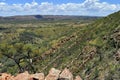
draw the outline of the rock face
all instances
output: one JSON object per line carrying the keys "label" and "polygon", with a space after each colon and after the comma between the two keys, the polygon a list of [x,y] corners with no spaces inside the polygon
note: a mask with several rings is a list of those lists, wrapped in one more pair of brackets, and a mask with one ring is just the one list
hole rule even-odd
{"label": "rock face", "polygon": [[[43,73],[29,74],[27,71],[23,73],[21,73],[16,76],[12,76],[9,74],[5,73],[1,73],[0,76],[0,80],[73,80],[73,75],[72,74],[69,70],[70,69],[65,68],[61,73],[61,71],[54,68],[52,68],[49,72],[49,74],[45,77]],[[76,76],[76,78],[74,80],[82,80],[80,76]]]}
{"label": "rock face", "polygon": [[60,72],[62,71],[58,70],[55,70],[57,69],[53,68],[48,72],[50,73],[46,76],[45,80],[58,80]]}
{"label": "rock face", "polygon": [[73,76],[71,72],[70,73],[69,69],[65,68],[61,74],[60,75],[60,79],[71,80],[73,80]]}

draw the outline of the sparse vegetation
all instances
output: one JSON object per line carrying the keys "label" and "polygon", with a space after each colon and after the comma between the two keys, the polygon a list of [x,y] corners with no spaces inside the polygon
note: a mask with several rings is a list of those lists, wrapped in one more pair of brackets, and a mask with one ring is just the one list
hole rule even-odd
{"label": "sparse vegetation", "polygon": [[113,14],[95,21],[95,22],[91,21],[91,19],[85,20],[79,21],[79,19],[71,20],[53,20],[45,22],[46,21],[38,21],[34,20],[33,22],[31,21],[22,22],[22,21],[15,22],[0,23],[0,72],[8,72],[13,74],[27,70],[31,73],[40,72],[46,72],[47,75],[47,73],[50,68],[54,67],[61,70],[65,68],[66,67],[70,69],[70,71],[74,72],[74,75],[81,75],[82,78],[86,80],[100,80],[98,79],[112,80],[114,79],[119,80],[120,78],[120,56],[119,58],[120,53],[118,54],[120,46],[120,22],[119,15],[120,17],[120,12],[117,12]]}

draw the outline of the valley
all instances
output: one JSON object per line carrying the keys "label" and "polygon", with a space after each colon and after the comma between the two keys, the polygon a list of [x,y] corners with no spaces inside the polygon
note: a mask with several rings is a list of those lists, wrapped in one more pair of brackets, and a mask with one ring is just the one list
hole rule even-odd
{"label": "valley", "polygon": [[40,20],[35,18],[34,16],[27,18],[25,16],[19,19],[19,17],[15,18],[10,18],[9,17],[10,21],[3,18],[1,18],[0,27],[0,72],[2,73],[6,72],[15,75],[22,72],[27,71],[30,73],[34,73],[41,72],[45,73],[45,75],[47,75],[49,71],[53,67],[62,71],[63,69],[67,68],[72,72],[74,76],[80,75],[83,80],[119,80],[120,78],[120,20],[119,15],[120,17],[120,11],[105,17],[77,17],[53,16],[55,17],[48,15],[50,16],[44,17],[38,16],[37,17],[41,18],[45,17],[46,18]]}

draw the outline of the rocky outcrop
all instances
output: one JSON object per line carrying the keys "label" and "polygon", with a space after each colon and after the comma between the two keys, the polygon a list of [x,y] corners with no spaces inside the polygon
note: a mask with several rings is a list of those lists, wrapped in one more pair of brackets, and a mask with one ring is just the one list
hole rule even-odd
{"label": "rocky outcrop", "polygon": [[76,76],[75,79],[73,79],[73,75],[72,74],[69,70],[70,69],[65,68],[61,73],[61,71],[54,68],[52,68],[49,72],[49,73],[45,78],[44,73],[43,73],[29,74],[27,71],[23,73],[21,73],[15,76],[13,76],[9,74],[5,73],[1,73],[0,78],[0,80],[78,80],[82,80],[80,76]]}

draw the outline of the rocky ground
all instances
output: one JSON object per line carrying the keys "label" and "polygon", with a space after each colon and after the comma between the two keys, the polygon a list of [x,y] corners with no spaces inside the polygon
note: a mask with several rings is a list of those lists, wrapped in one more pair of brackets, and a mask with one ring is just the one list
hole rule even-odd
{"label": "rocky ground", "polygon": [[27,71],[23,73],[18,74],[15,76],[10,75],[12,74],[2,73],[0,75],[0,80],[81,80],[83,79],[79,76],[74,77],[73,74],[69,71],[70,70],[66,68],[62,71],[58,70],[54,68],[50,68],[52,69],[50,70],[48,75],[46,76],[45,77],[44,73],[29,74]]}

